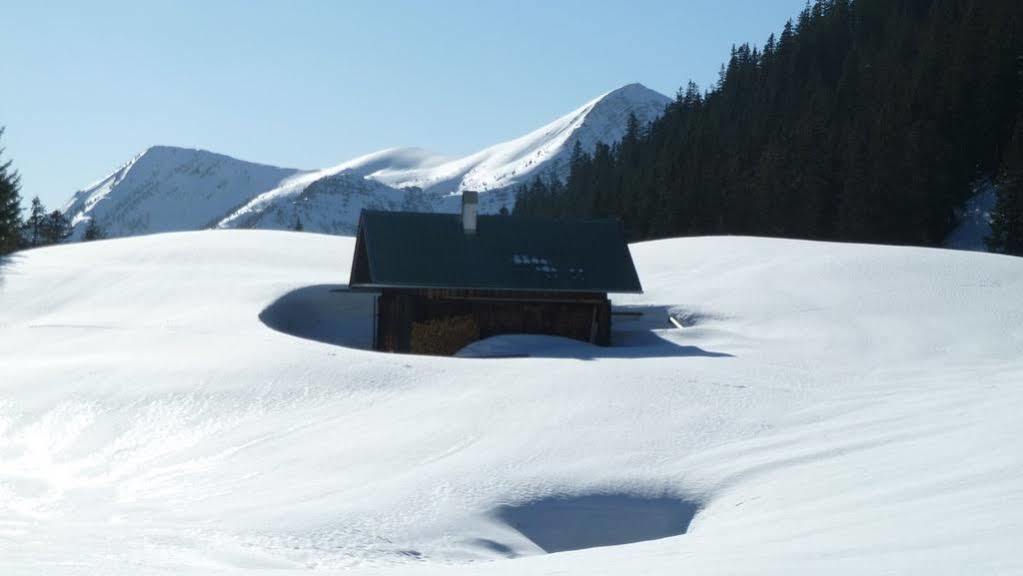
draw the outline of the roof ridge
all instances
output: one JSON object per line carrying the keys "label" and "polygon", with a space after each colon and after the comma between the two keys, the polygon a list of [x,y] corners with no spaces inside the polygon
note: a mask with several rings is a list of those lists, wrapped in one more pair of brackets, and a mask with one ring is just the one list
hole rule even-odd
{"label": "roof ridge", "polygon": [[[577,222],[584,223],[588,222],[603,223],[619,223],[623,221],[618,217],[576,217],[572,216],[560,217],[531,216],[510,214],[506,215],[490,213],[488,214],[479,214],[477,218],[509,218],[523,220],[558,222]],[[411,216],[436,217],[460,217],[460,213],[454,212],[430,212],[376,209],[363,209],[362,213],[375,214],[400,215],[406,217]]]}

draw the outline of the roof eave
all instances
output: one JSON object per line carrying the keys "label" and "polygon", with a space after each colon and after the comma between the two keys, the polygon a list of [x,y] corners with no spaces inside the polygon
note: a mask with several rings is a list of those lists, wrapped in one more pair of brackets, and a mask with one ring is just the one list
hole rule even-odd
{"label": "roof eave", "polygon": [[393,283],[361,283],[349,285],[350,290],[360,290],[373,291],[385,289],[432,290],[488,290],[506,292],[520,292],[524,293],[535,292],[591,293],[643,294],[642,288],[635,289],[579,288],[524,287],[505,287],[458,285],[399,284]]}

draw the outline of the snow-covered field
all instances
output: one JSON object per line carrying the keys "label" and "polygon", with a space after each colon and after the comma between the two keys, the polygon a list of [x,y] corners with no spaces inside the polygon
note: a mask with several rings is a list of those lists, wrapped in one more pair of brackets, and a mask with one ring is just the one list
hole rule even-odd
{"label": "snow-covered field", "polygon": [[[743,238],[696,238],[643,243],[631,247],[647,293],[614,302],[644,316],[617,322],[617,347],[603,349],[548,338],[506,337],[465,351],[530,355],[510,358],[439,358],[381,354],[283,334],[259,320],[268,306],[297,289],[320,285],[289,310],[300,317],[330,306],[324,317],[366,324],[358,306],[330,303],[330,286],[347,282],[351,238],[262,231],[207,231],[142,237],[40,249],[17,254],[0,263],[0,574],[246,573],[349,569],[366,574],[1013,574],[1023,572],[1023,266],[1023,259],[953,251]],[[686,534],[607,547],[586,547],[682,532]],[[687,327],[669,328],[668,313]],[[297,316],[296,326],[317,324]]]}

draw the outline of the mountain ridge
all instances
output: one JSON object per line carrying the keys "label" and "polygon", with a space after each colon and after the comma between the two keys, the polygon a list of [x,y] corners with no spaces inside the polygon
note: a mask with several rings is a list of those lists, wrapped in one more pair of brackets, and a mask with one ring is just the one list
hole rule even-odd
{"label": "mountain ridge", "polygon": [[80,238],[88,222],[95,217],[110,237],[210,228],[290,228],[300,220],[305,230],[337,234],[353,233],[361,208],[397,210],[448,211],[456,210],[462,190],[480,190],[482,212],[494,212],[514,204],[514,187],[542,173],[563,179],[567,174],[567,160],[576,142],[589,151],[599,142],[613,143],[623,136],[630,113],[646,125],[661,114],[671,99],[634,82],[600,95],[571,112],[524,135],[461,157],[444,156],[420,147],[394,147],[373,152],[324,169],[302,170],[249,162],[207,150],[158,145],[146,149],[106,177],[73,194],[62,210],[72,223],[75,238]]}

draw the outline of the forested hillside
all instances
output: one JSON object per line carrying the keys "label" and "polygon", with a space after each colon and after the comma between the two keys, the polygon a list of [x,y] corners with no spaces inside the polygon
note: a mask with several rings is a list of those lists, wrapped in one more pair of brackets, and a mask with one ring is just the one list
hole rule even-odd
{"label": "forested hillside", "polygon": [[[938,246],[956,223],[955,211],[971,195],[971,182],[984,177],[1000,179],[1000,207],[1019,207],[1022,183],[1007,167],[1020,165],[1021,144],[1012,145],[1014,132],[1023,134],[1023,2],[1012,0],[816,0],[760,47],[745,44],[735,47],[715,86],[705,93],[692,83],[682,89],[663,117],[646,127],[635,121],[619,145],[598,147],[591,155],[576,149],[567,183],[538,178],[520,192],[516,214],[579,216],[621,216],[633,240],[680,235],[745,234]],[[1021,227],[1002,208],[995,225],[994,249],[1008,252]]]}

